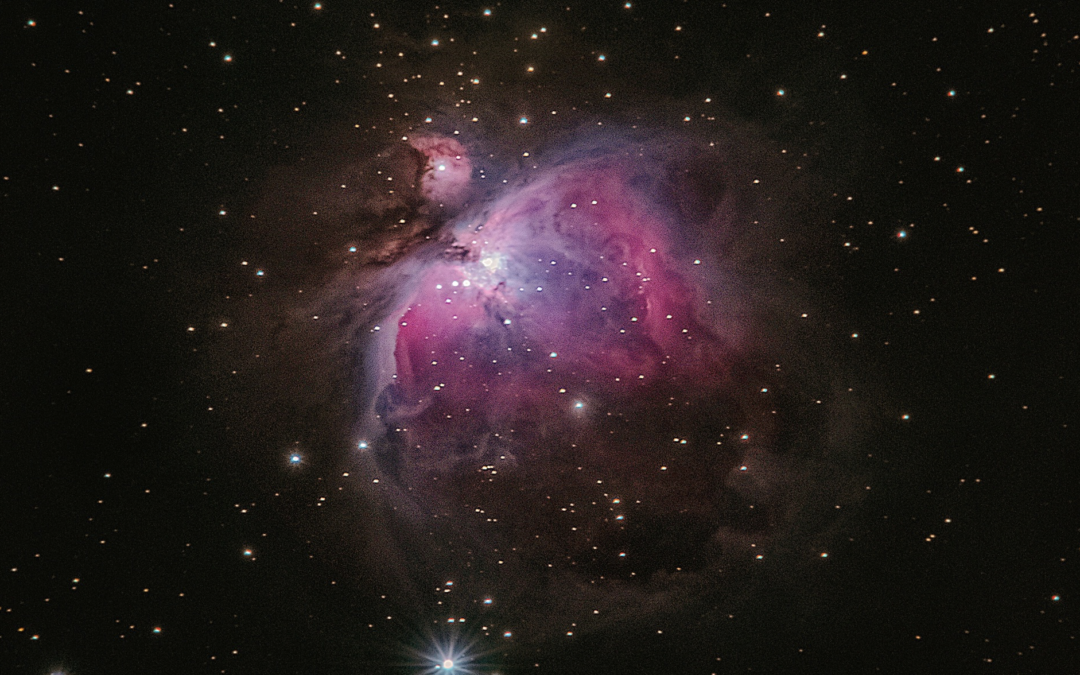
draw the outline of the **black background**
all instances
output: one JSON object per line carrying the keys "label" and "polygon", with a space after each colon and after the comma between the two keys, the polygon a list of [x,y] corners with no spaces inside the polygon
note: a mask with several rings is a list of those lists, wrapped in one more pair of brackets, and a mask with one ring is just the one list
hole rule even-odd
{"label": "black background", "polygon": [[[402,610],[393,600],[338,588],[339,567],[325,561],[284,507],[241,509],[265,499],[245,464],[222,441],[199,349],[186,327],[214,330],[208,302],[228,281],[244,243],[242,218],[221,219],[221,204],[251,205],[272,167],[297,163],[299,146],[319,144],[319,127],[351,114],[374,121],[390,89],[373,66],[379,49],[417,49],[433,31],[476,44],[523,39],[540,24],[565,33],[588,27],[567,49],[606,53],[608,70],[567,82],[567,105],[588,97],[581,82],[634,79],[651,95],[685,101],[712,93],[734,116],[819,159],[816,170],[854,196],[820,235],[843,252],[829,301],[856,321],[867,345],[862,355],[911,416],[894,451],[884,448],[873,489],[812,590],[813,606],[749,608],[723,636],[697,633],[691,616],[665,634],[530,653],[492,653],[484,672],[572,672],[577,654],[609,654],[613,672],[859,672],[1076,673],[1077,439],[1077,228],[1080,224],[1079,20],[1072,3],[753,3],[728,7],[713,2],[504,4],[484,23],[480,5],[328,2],[323,9],[272,2],[153,2],[136,3],[6,3],[2,9],[3,93],[0,133],[4,372],[0,392],[2,515],[0,519],[0,673],[257,672],[304,673],[419,672],[407,655],[415,625],[382,615]],[[678,657],[712,642],[719,661]],[[255,541],[258,561],[241,555]]]}

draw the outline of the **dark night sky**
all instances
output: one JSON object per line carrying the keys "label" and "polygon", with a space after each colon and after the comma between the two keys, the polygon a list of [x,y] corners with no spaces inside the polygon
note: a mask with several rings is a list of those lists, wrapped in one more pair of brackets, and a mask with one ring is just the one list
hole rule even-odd
{"label": "dark night sky", "polygon": [[[1080,670],[1074,591],[1077,568],[1077,229],[1080,224],[1080,16],[1070,2],[881,5],[877,3],[541,2],[495,4],[394,2],[151,2],[116,4],[21,2],[0,7],[4,84],[0,131],[5,373],[1,381],[0,674],[183,673],[1065,673]],[[506,288],[551,272],[527,267],[536,253],[585,280],[619,272],[594,260],[598,238],[614,234],[659,291],[607,296],[606,323],[588,322],[594,290],[552,283],[542,301]],[[504,276],[499,307],[521,332],[492,338],[493,303],[474,317],[473,332],[451,333],[429,282],[441,274],[483,274],[483,262]],[[498,371],[464,368],[446,384],[402,355],[451,354],[479,362],[506,346],[559,344],[546,372],[528,355]],[[647,317],[624,353],[611,329],[663,306],[701,340],[690,350]],[[533,229],[482,251],[466,243],[481,222],[493,240],[515,213]],[[652,346],[660,355],[641,390],[600,379],[647,369]],[[604,202],[575,222],[578,193]],[[659,241],[661,261],[628,250]],[[397,317],[423,328],[381,330]],[[457,151],[447,182],[435,171]]]}

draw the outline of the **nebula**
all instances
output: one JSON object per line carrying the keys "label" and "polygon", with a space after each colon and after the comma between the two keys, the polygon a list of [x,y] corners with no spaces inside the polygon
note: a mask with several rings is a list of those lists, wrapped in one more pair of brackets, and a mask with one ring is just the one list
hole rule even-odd
{"label": "nebula", "polygon": [[[409,246],[393,244],[399,255],[388,264],[348,276],[348,300],[335,300],[353,328],[347,348],[354,357],[356,421],[353,442],[363,475],[371,476],[374,498],[393,505],[396,532],[410,552],[439,541],[438,552],[418,568],[444,570],[460,589],[501,594],[501,604],[520,608],[510,623],[530,622],[533,636],[571,606],[598,626],[599,607],[655,611],[658,597],[712,586],[721,569],[760,558],[774,539],[790,531],[807,499],[835,499],[835,485],[820,482],[827,430],[850,423],[834,417],[836,392],[823,354],[807,354],[824,344],[802,327],[806,298],[776,272],[785,240],[761,221],[780,215],[754,191],[759,182],[744,163],[683,135],[611,133],[573,143],[491,189],[466,179],[467,149],[455,140],[430,137],[411,144],[430,158],[420,179],[433,211],[450,191],[465,207]],[[468,551],[469,565],[445,558],[447,549]],[[438,166],[449,157],[455,164],[444,188]],[[558,595],[540,592],[554,582],[565,587]]]}
{"label": "nebula", "polygon": [[448,203],[456,204],[467,190],[471,177],[472,167],[465,148],[455,139],[446,137],[423,136],[410,140],[410,146],[420,152],[424,159],[420,180],[422,195],[429,201],[444,206]]}
{"label": "nebula", "polygon": [[[763,568],[794,580],[826,551],[846,506],[862,498],[857,456],[870,430],[869,401],[845,360],[818,278],[828,268],[812,190],[769,144],[745,131],[711,138],[680,131],[612,125],[567,131],[523,154],[498,131],[464,137],[428,130],[306,176],[287,174],[270,187],[254,221],[277,224],[262,289],[247,321],[267,327],[242,418],[231,423],[263,446],[302,453],[301,470],[323,472],[328,498],[316,519],[287,512],[359,588],[371,588],[424,616],[479,619],[485,636],[512,635],[515,645],[538,645],[567,633],[599,635],[654,616],[725,616],[759,586]],[[304,267],[293,244],[303,232],[334,253]]]}
{"label": "nebula", "polygon": [[[435,249],[424,252],[395,309],[375,328],[367,366],[373,400],[361,435],[381,468],[421,502],[436,511],[459,505],[498,521],[530,554],[554,556],[559,564],[619,574],[636,547],[650,544],[632,541],[640,520],[683,530],[678,548],[663,557],[702,559],[713,533],[726,517],[746,526],[769,520],[763,509],[751,518],[718,513],[725,491],[718,489],[743,453],[727,449],[761,424],[739,398],[747,398],[730,375],[739,358],[737,338],[697,279],[714,263],[681,252],[672,228],[682,225],[658,207],[659,188],[635,158],[610,153],[564,163],[459,219]],[[576,505],[557,543],[539,534],[567,503]]]}

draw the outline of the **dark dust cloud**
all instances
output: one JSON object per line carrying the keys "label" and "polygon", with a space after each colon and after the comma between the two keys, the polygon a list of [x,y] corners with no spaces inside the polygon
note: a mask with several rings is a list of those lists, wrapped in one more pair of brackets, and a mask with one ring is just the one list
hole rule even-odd
{"label": "dark dust cloud", "polygon": [[[834,306],[828,202],[838,187],[801,165],[800,152],[705,98],[663,99],[617,81],[615,98],[581,82],[546,89],[513,82],[447,95],[425,71],[430,87],[363,106],[309,133],[295,162],[267,170],[237,250],[246,279],[229,316],[240,329],[222,340],[214,367],[231,365],[229,437],[264,492],[278,491],[281,518],[317,547],[343,583],[377,613],[387,606],[418,634],[468,636],[474,653],[502,653],[502,661],[576,649],[565,640],[651,632],[653,623],[685,621],[704,633],[747,604],[761,588],[798,585],[812,593],[815,572],[866,490],[862,459],[878,428],[880,389],[849,365],[850,330]],[[266,465],[291,461],[306,488],[286,487]],[[408,78],[409,66],[389,63],[388,80]],[[470,73],[484,84],[500,75],[454,64]],[[682,113],[711,123],[687,124]]]}

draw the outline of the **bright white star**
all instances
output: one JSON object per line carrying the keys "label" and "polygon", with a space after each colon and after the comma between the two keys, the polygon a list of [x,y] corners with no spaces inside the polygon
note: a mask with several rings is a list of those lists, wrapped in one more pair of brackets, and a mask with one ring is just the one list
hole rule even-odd
{"label": "bright white star", "polygon": [[467,638],[459,632],[452,631],[441,638],[432,638],[427,649],[413,652],[421,661],[415,665],[423,667],[421,672],[427,675],[480,675],[486,671],[478,659],[483,655],[475,652],[475,638]]}

